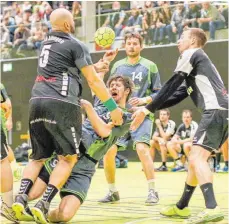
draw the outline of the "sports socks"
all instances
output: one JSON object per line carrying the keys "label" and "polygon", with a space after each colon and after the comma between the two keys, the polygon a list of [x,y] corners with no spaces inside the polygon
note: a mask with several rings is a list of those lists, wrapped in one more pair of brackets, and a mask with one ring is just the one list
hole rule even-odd
{"label": "sports socks", "polygon": [[185,182],[185,186],[183,194],[181,198],[177,204],[175,205],[180,209],[185,209],[183,208],[188,207],[189,202],[196,187],[195,186],[191,186],[186,183]]}
{"label": "sports socks", "polygon": [[118,191],[115,185],[115,183],[111,183],[113,184],[108,184],[109,191],[113,192],[117,192]]}
{"label": "sports socks", "polygon": [[213,209],[217,206],[217,204],[214,193],[213,188],[213,187],[212,183],[207,183],[200,186],[200,187],[204,197],[205,201],[206,208]]}
{"label": "sports socks", "polygon": [[42,199],[44,201],[50,203],[55,196],[58,192],[58,190],[54,185],[48,184],[48,185]]}
{"label": "sports socks", "polygon": [[181,166],[183,166],[182,161],[181,163],[180,158],[179,158],[175,159],[175,161],[176,165]]}
{"label": "sports socks", "polygon": [[20,187],[19,194],[26,194],[28,197],[29,192],[33,185],[33,184],[32,180],[25,178],[24,177],[21,181],[21,183]]}
{"label": "sports socks", "polygon": [[147,181],[148,183],[148,189],[150,190],[152,190],[150,189],[155,190],[155,179],[151,179]]}
{"label": "sports socks", "polygon": [[165,166],[166,166],[166,162],[162,162],[162,165]]}

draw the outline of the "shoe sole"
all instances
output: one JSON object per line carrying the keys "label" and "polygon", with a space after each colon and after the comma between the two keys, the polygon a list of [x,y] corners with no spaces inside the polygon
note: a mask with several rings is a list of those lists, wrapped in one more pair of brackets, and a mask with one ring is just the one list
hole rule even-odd
{"label": "shoe sole", "polygon": [[[10,221],[14,223],[19,223],[19,221],[14,219],[13,220],[13,216],[12,218],[7,216],[8,215],[5,215],[1,210],[0,214],[1,216]],[[0,218],[0,223],[2,221]]]}
{"label": "shoe sole", "polygon": [[35,222],[38,223],[43,224],[47,224],[48,222],[45,217],[41,210],[35,207],[33,208],[31,208],[31,213],[33,214]]}
{"label": "shoe sole", "polygon": [[223,220],[224,219],[224,215],[219,215],[221,216],[216,216],[211,218],[207,220],[204,220],[203,223],[208,222],[218,222]]}
{"label": "shoe sole", "polygon": [[158,202],[152,203],[154,202],[149,203],[151,202],[145,202],[145,205],[148,206],[153,206],[158,205]]}
{"label": "shoe sole", "polygon": [[191,216],[189,215],[190,216],[186,216],[172,215],[166,215],[160,212],[160,214],[166,217],[180,219],[187,219]]}
{"label": "shoe sole", "polygon": [[22,220],[22,215],[25,210],[24,206],[22,205],[24,204],[19,203],[15,203],[12,205],[12,209],[15,213],[15,215],[18,220]]}
{"label": "shoe sole", "polygon": [[119,201],[106,202],[102,202],[98,201],[99,204],[119,204],[120,203],[120,199]]}

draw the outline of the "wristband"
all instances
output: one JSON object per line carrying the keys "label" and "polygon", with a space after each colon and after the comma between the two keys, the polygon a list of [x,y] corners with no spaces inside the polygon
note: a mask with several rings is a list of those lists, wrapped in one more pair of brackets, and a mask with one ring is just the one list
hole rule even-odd
{"label": "wristband", "polygon": [[103,102],[104,106],[107,107],[107,108],[110,112],[114,110],[118,107],[116,103],[113,98],[108,99],[107,101]]}

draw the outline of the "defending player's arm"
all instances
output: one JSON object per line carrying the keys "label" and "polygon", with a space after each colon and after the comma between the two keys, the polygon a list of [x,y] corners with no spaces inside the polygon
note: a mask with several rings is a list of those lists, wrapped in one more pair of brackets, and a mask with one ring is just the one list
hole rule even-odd
{"label": "defending player's arm", "polygon": [[121,125],[123,121],[122,116],[122,111],[117,105],[109,93],[103,81],[96,72],[94,67],[92,64],[91,58],[87,48],[82,45],[78,45],[77,52],[76,49],[73,49],[73,55],[75,58],[75,62],[76,66],[80,69],[82,73],[85,77],[87,81],[89,86],[96,96],[100,99],[110,112],[111,118],[114,124],[117,125]]}
{"label": "defending player's arm", "polygon": [[112,130],[113,125],[111,123],[107,124],[100,118],[94,109],[91,103],[86,100],[81,100],[81,105],[85,110],[87,114],[87,116],[91,123],[93,128],[98,135],[103,138],[105,138],[109,136]]}

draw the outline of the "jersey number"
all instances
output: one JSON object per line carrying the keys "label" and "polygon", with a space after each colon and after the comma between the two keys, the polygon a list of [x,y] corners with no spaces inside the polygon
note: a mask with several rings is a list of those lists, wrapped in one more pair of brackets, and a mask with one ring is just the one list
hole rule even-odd
{"label": "jersey number", "polygon": [[140,72],[136,74],[136,72],[132,72],[131,75],[132,73],[132,79],[134,82],[137,78],[139,81],[140,83],[142,79],[142,72]]}
{"label": "jersey number", "polygon": [[43,46],[42,51],[40,55],[39,64],[40,67],[45,67],[47,65],[48,61],[49,54],[49,50],[51,47],[51,45],[44,45],[44,48]]}

